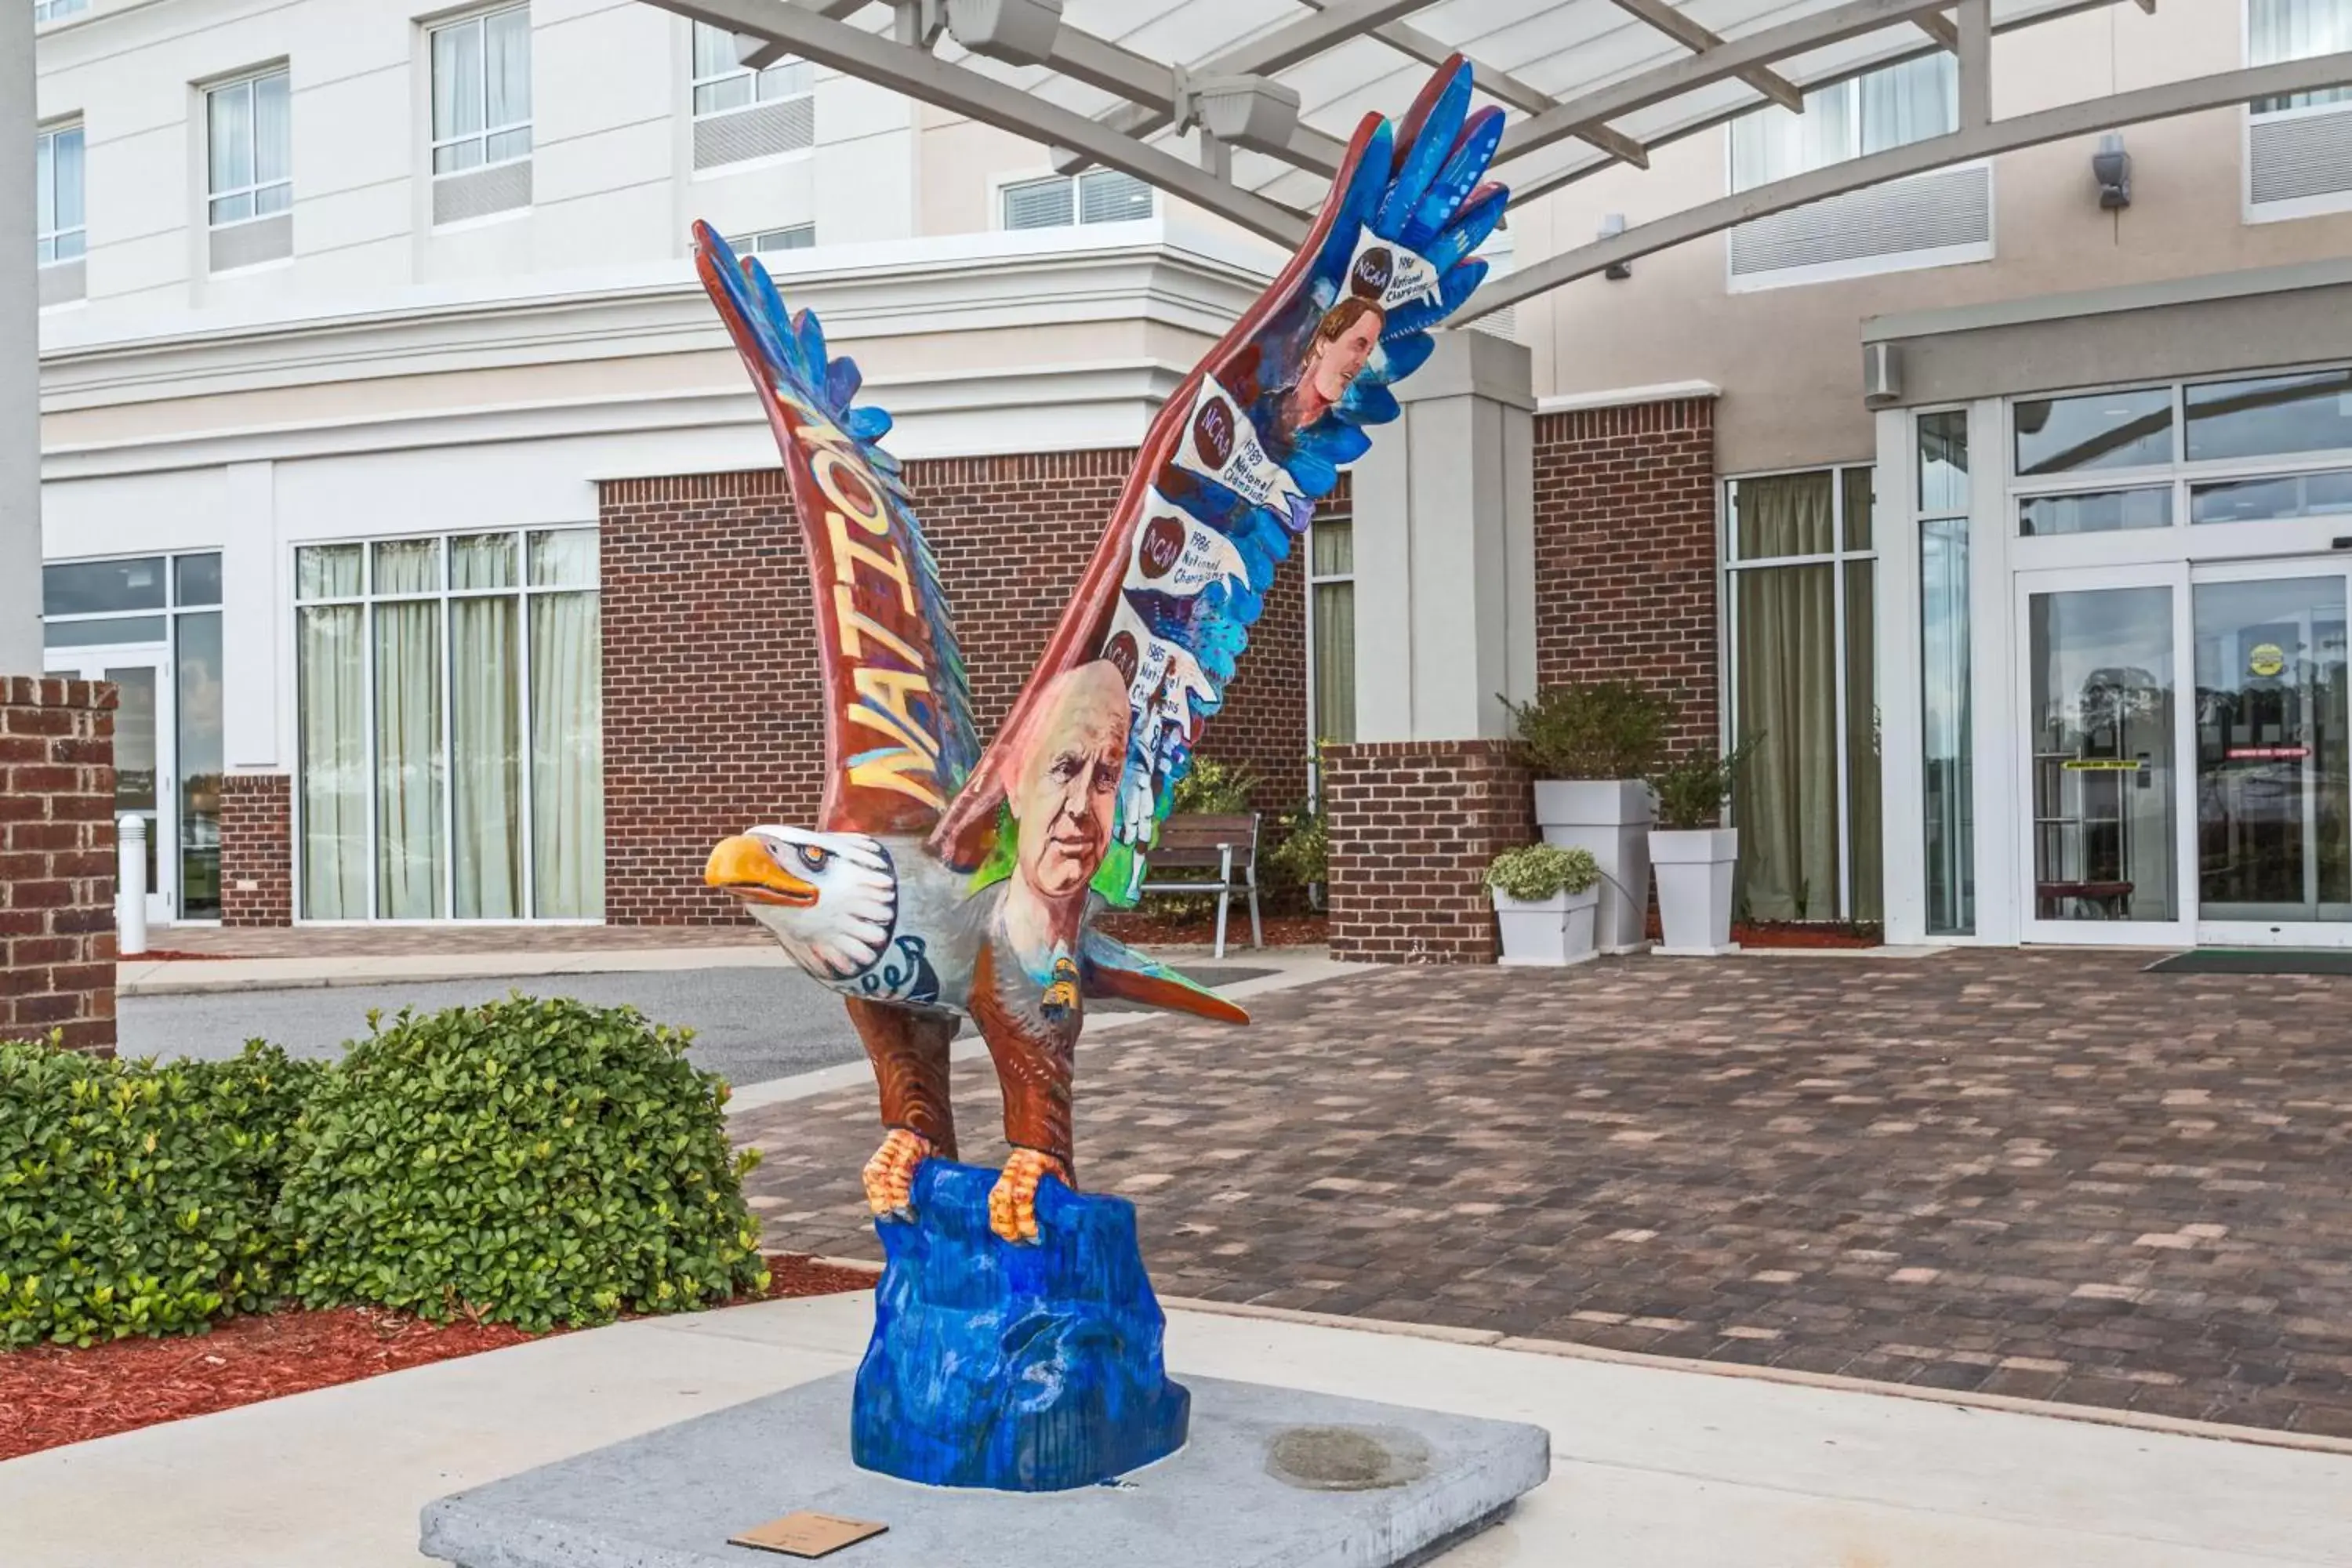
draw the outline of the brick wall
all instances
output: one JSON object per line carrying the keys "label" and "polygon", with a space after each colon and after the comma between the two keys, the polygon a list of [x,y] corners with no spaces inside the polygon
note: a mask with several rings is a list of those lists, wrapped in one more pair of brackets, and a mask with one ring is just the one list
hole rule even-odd
{"label": "brick wall", "polygon": [[1668,690],[1681,704],[1677,739],[1708,746],[1717,740],[1717,482],[1714,465],[1713,399],[1689,398],[1538,416],[1533,443],[1538,677],[1546,685],[1631,676]]}
{"label": "brick wall", "polygon": [[1331,844],[1328,878],[1329,945],[1334,959],[1412,963],[1492,963],[1496,955],[1496,928],[1483,873],[1496,852],[1535,840],[1531,782],[1507,742],[1471,740],[1367,743],[1331,747],[1325,757],[1325,784]]}
{"label": "brick wall", "polygon": [[227,927],[281,927],[290,925],[293,912],[290,787],[289,775],[277,773],[234,773],[222,776],[220,826],[222,924]]}
{"label": "brick wall", "polygon": [[57,1029],[68,1047],[110,1056],[115,1047],[115,868],[113,724],[118,693],[111,684],[8,676],[0,679],[0,1038],[38,1038]]}
{"label": "brick wall", "polygon": [[[716,838],[760,822],[811,823],[820,800],[823,757],[821,689],[804,558],[782,470],[606,481],[600,496],[606,832],[606,920],[614,923],[729,924],[741,918],[731,901],[701,887],[701,862]],[[948,589],[972,684],[976,722],[985,741],[1009,710],[1097,542],[1134,457],[1130,450],[1087,451],[909,462],[908,482]],[[1289,806],[1305,793],[1304,598],[1297,555],[1285,566],[1220,716],[1204,732],[1203,753],[1248,763],[1268,777],[1258,804],[1269,810]]]}

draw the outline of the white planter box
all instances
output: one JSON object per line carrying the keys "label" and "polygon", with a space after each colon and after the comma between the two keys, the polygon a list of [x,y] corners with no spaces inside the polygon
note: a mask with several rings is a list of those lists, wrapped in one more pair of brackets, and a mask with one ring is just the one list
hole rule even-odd
{"label": "white planter box", "polygon": [[1594,958],[1594,915],[1601,895],[1600,883],[1581,893],[1561,893],[1548,900],[1522,901],[1490,889],[1502,941],[1502,953],[1497,962],[1506,965],[1565,966]]}
{"label": "white planter box", "polygon": [[1617,953],[1637,951],[1645,944],[1650,869],[1648,830],[1654,817],[1654,798],[1646,783],[1635,781],[1538,781],[1534,786],[1537,821],[1546,842],[1564,847],[1582,847],[1593,856],[1602,876],[1595,923],[1595,942],[1600,952]]}
{"label": "white planter box", "polygon": [[1649,852],[1656,872],[1664,941],[1654,952],[1665,956],[1706,956],[1738,951],[1730,940],[1734,871],[1738,856],[1738,829],[1717,828],[1694,830],[1653,830],[1649,835]]}

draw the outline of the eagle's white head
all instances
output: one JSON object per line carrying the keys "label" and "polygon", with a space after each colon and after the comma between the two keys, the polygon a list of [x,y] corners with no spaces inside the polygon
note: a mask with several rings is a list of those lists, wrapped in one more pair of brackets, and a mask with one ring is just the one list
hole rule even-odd
{"label": "eagle's white head", "polygon": [[706,884],[735,895],[804,970],[821,980],[841,980],[860,973],[880,957],[892,934],[897,914],[897,876],[887,849],[866,835],[825,833],[789,826],[762,826],[721,841],[712,851],[706,866]]}

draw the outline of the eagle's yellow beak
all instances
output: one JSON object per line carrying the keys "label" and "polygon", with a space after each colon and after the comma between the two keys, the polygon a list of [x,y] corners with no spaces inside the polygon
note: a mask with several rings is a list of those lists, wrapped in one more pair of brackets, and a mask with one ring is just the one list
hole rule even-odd
{"label": "eagle's yellow beak", "polygon": [[818,900],[818,889],[812,884],[785,871],[775,860],[761,839],[741,834],[724,839],[713,848],[706,866],[706,885],[730,891],[746,901],[803,908],[813,907]]}

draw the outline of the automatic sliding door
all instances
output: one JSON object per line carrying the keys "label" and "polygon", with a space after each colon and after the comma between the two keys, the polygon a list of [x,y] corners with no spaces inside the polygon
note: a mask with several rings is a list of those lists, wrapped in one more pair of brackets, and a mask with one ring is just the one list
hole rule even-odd
{"label": "automatic sliding door", "polygon": [[2201,582],[2193,589],[2197,730],[2196,805],[2200,919],[2210,921],[2307,924],[2352,921],[2352,772],[2347,771],[2347,591],[2341,570],[2317,574]]}
{"label": "automatic sliding door", "polygon": [[2179,876],[2175,589],[2167,584],[2028,592],[2024,601],[2032,895],[2029,921],[2048,940],[2137,940],[2182,918]]}

